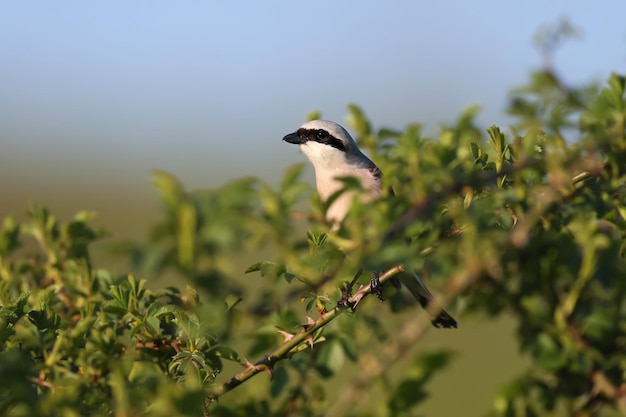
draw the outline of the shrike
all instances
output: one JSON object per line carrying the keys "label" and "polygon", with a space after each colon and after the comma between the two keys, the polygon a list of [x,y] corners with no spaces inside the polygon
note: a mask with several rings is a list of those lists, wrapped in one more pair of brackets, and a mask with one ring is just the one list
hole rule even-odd
{"label": "shrike", "polygon": [[[340,224],[350,209],[352,203],[357,196],[364,203],[380,197],[382,188],[381,171],[370,159],[361,152],[348,132],[341,126],[331,121],[319,120],[313,120],[302,125],[296,132],[286,135],[283,140],[293,144],[297,144],[313,165],[315,171],[316,185],[319,196],[324,201],[344,187],[344,183],[337,179],[343,177],[354,177],[361,181],[362,191],[348,190],[335,199],[327,209],[326,219],[335,225]],[[402,282],[416,298],[424,309],[435,299],[428,289],[417,275],[404,273],[399,277]],[[442,310],[432,321],[434,326],[440,328],[457,328],[457,321],[446,312]]]}

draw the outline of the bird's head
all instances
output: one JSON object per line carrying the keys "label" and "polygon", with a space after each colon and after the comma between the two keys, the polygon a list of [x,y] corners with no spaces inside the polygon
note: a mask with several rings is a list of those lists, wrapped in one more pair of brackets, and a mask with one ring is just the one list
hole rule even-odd
{"label": "bird's head", "polygon": [[303,124],[297,131],[287,135],[282,139],[286,142],[299,145],[303,152],[311,162],[315,168],[330,168],[343,165],[361,157],[364,157],[348,132],[340,125],[331,121],[321,120],[313,120]]}

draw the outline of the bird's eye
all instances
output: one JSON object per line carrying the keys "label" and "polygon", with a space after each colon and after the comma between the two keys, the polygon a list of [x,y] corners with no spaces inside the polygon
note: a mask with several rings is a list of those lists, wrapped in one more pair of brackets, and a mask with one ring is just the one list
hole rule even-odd
{"label": "bird's eye", "polygon": [[329,135],[329,134],[326,130],[320,129],[318,131],[317,129],[316,135],[318,139],[324,139],[328,137]]}

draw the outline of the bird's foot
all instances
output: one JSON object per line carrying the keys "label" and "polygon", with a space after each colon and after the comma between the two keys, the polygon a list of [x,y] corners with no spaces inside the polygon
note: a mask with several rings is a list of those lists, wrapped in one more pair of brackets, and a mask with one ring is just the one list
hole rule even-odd
{"label": "bird's foot", "polygon": [[356,305],[356,303],[350,301],[351,294],[347,289],[342,292],[342,295],[338,302],[338,306],[344,307],[348,307],[353,310],[355,309]]}
{"label": "bird's foot", "polygon": [[362,275],[363,270],[361,268],[355,275],[345,288],[343,292],[341,297],[338,302],[338,305],[346,307],[350,307],[353,311],[356,306],[356,302],[351,302],[350,299],[352,295],[352,290],[359,277]]}
{"label": "bird's foot", "polygon": [[370,292],[378,297],[378,299],[382,301],[384,300],[383,295],[383,286],[380,282],[378,273],[374,272],[370,280]]}

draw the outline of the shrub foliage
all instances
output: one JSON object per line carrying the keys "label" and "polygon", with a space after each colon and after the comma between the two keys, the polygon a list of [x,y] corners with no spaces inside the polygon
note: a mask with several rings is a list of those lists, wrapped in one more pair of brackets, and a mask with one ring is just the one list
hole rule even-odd
{"label": "shrub foliage", "polygon": [[[426,352],[413,357],[404,373],[387,380],[389,366],[412,352],[411,347],[430,329],[426,312],[410,323],[398,321],[402,311],[416,308],[403,292],[387,285],[384,304],[359,299],[367,294],[369,273],[384,271],[383,282],[405,269],[416,269],[441,295],[440,302],[462,317],[511,315],[516,319],[518,347],[532,359],[531,368],[497,392],[493,416],[572,415],[626,415],[626,271],[624,238],[626,234],[626,122],[625,77],[613,74],[603,87],[566,87],[551,70],[536,72],[527,86],[511,93],[509,112],[515,122],[506,132],[495,126],[483,130],[475,125],[476,108],[465,111],[454,124],[442,126],[436,138],[424,137],[419,124],[375,130],[360,108],[350,105],[349,123],[360,145],[384,171],[384,182],[396,192],[366,205],[355,205],[345,225],[334,233],[323,223],[324,203],[310,195],[310,185],[301,179],[302,164],[288,168],[277,188],[254,178],[240,179],[211,191],[188,192],[173,175],[157,171],[154,182],[161,195],[163,215],[147,242],[118,244],[116,250],[131,259],[138,276],[114,274],[91,263],[89,246],[107,234],[91,226],[91,213],[81,211],[70,222],[61,222],[40,205],[32,205],[23,223],[7,216],[0,231],[0,414],[11,416],[156,416],[411,415],[426,396],[430,378],[451,363],[452,352]],[[362,268],[365,272],[351,301],[359,301],[354,310],[337,304],[345,285]],[[177,276],[186,286],[151,289],[144,279],[163,273]],[[328,382],[353,361],[359,369],[344,377],[342,394],[334,396]],[[376,390],[376,409],[353,408],[381,378],[388,381]],[[219,402],[223,395],[233,396],[246,385],[259,385],[256,394]],[[346,178],[345,189],[361,186]]]}

